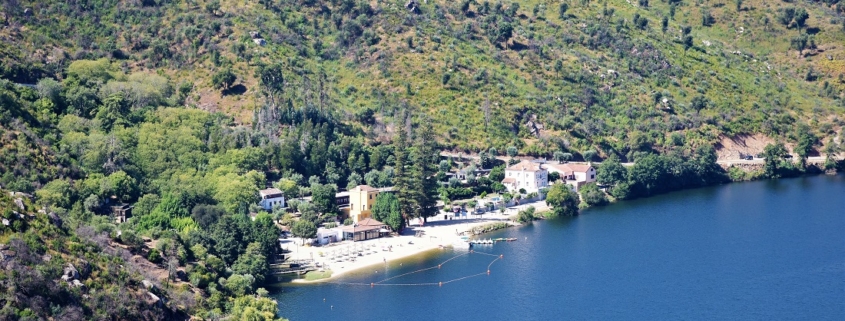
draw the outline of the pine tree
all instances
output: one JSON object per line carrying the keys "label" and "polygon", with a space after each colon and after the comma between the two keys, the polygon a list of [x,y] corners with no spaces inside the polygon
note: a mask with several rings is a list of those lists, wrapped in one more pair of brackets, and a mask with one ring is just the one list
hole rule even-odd
{"label": "pine tree", "polygon": [[415,209],[414,216],[418,218],[426,219],[437,214],[436,203],[438,199],[437,190],[436,166],[438,157],[437,146],[433,129],[429,121],[421,121],[422,126],[416,138],[415,145],[415,154],[414,165],[412,170],[413,184],[413,194]]}
{"label": "pine tree", "polygon": [[[394,139],[394,154],[395,162],[393,183],[400,206],[400,211],[406,222],[406,226],[410,225],[408,221],[413,212],[413,200],[408,170],[408,140],[407,133],[404,126],[397,126],[397,134]],[[404,123],[404,114],[401,118],[400,124]]]}

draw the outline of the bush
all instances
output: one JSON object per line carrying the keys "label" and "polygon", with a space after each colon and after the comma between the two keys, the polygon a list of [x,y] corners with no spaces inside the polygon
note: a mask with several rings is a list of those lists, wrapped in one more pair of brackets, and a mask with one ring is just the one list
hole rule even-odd
{"label": "bush", "polygon": [[147,258],[150,262],[158,264],[161,263],[162,259],[162,257],[159,252],[159,251],[155,249],[151,249],[147,257]]}
{"label": "bush", "polygon": [[608,203],[607,197],[604,192],[600,190],[596,184],[587,184],[580,189],[580,193],[582,198],[587,205],[591,206],[604,205]]}
{"label": "bush", "polygon": [[575,192],[571,190],[570,186],[563,184],[554,184],[549,190],[546,200],[547,204],[552,207],[552,214],[555,216],[562,216],[560,215],[571,216],[576,215],[578,211],[580,200]]}
{"label": "bush", "polygon": [[535,213],[535,209],[533,206],[529,206],[528,208],[518,213],[517,220],[518,222],[523,223],[530,222],[536,219]]}

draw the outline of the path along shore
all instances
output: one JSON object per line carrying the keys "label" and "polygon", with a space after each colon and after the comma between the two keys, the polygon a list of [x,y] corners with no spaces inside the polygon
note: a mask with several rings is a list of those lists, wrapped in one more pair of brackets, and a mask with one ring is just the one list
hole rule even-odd
{"label": "path along shore", "polygon": [[[411,227],[406,227],[401,235],[356,242],[347,241],[335,243],[327,246],[297,246],[298,241],[292,241],[289,249],[294,260],[301,260],[312,259],[324,268],[332,271],[331,277],[313,281],[309,281],[302,279],[294,279],[292,283],[314,283],[332,281],[351,272],[372,269],[373,271],[384,270],[378,266],[400,259],[420,254],[429,251],[434,251],[449,247],[460,238],[459,233],[468,231],[476,227],[498,222],[513,222],[512,218],[524,207],[533,206],[541,211],[546,207],[544,202],[539,202],[508,209],[505,214],[493,213],[484,214],[479,218],[445,220],[441,218],[429,218],[428,222],[422,225],[416,220],[411,220]],[[333,259],[340,253],[362,248],[366,254],[362,256],[353,255],[354,261],[347,260],[339,262]],[[421,230],[421,236],[417,236]]]}

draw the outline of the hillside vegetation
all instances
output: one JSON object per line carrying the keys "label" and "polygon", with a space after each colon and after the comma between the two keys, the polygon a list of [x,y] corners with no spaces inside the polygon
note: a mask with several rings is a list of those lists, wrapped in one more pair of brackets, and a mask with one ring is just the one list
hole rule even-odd
{"label": "hillside vegetation", "polygon": [[[358,124],[372,139],[388,136],[399,108],[430,116],[446,148],[472,151],[514,145],[527,154],[550,156],[553,151],[617,153],[625,160],[639,150],[661,149],[672,144],[673,134],[696,144],[714,144],[720,135],[759,133],[786,140],[796,140],[796,123],[808,123],[819,138],[832,137],[841,130],[845,65],[843,4],[836,0],[814,1],[631,1],[442,1],[412,2],[413,11],[405,7],[406,1],[167,1],[91,1],[69,2],[19,2],[5,7],[2,53],[4,78],[31,84],[44,77],[67,78],[62,68],[74,60],[106,58],[125,72],[145,71],[166,77],[185,91],[185,104],[232,115],[238,123],[255,123],[254,110],[268,106],[311,105],[340,112],[344,121]],[[231,71],[230,83],[214,82],[215,75]],[[264,39],[264,47],[253,41],[253,37]]]}
{"label": "hillside vegetation", "polygon": [[[596,176],[618,200],[737,180],[794,176],[823,169],[805,164],[808,154],[826,154],[824,170],[843,169],[833,156],[840,151],[845,117],[842,4],[835,0],[779,2],[763,1],[519,1],[241,1],[111,0],[33,1],[4,1],[0,18],[0,152],[0,252],[0,320],[183,319],[275,320],[283,314],[264,288],[276,282],[269,264],[284,254],[277,241],[282,225],[303,238],[313,237],[317,227],[342,224],[335,201],[337,191],[363,184],[398,190],[385,221],[398,230],[409,219],[435,216],[437,199],[445,203],[504,190],[504,165],[498,156],[532,155],[561,160],[604,160]],[[751,173],[716,165],[718,142],[747,135],[766,142],[763,165]],[[462,165],[438,156],[442,149],[479,153],[478,162],[464,169],[492,168],[490,175],[448,180],[447,173]],[[256,205],[257,191],[272,186],[281,189],[288,199],[311,195],[311,202],[291,201],[286,209],[263,210]],[[584,189],[585,207],[608,202],[599,189]],[[122,223],[111,206],[133,204],[132,216]]]}

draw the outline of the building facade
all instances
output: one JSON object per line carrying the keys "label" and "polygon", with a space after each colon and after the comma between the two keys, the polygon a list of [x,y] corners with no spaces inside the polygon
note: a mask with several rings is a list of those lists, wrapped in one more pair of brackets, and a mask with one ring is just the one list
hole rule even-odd
{"label": "building facade", "polygon": [[549,164],[545,165],[550,172],[556,172],[560,174],[561,180],[570,185],[577,192],[583,185],[595,182],[597,173],[595,168],[588,164]]}
{"label": "building facade", "polygon": [[374,188],[367,185],[360,185],[348,191],[349,195],[349,216],[353,221],[354,223],[358,223],[363,220],[371,217],[372,212],[371,212],[376,200],[376,198],[379,193],[379,189]]}
{"label": "building facade", "polygon": [[537,192],[542,188],[548,187],[548,171],[540,164],[525,160],[521,161],[521,162],[506,168],[505,171],[505,177],[502,183],[507,188],[509,192],[518,192],[523,189],[528,193]]}
{"label": "building facade", "polygon": [[259,193],[260,200],[259,201],[259,206],[268,211],[272,210],[275,205],[281,208],[286,207],[285,203],[284,194],[282,191],[276,188],[270,188],[268,189],[260,190]]}
{"label": "building facade", "polygon": [[381,237],[390,233],[389,231],[384,223],[378,221],[370,218],[366,218],[352,225],[339,227],[343,234],[343,240],[362,241]]}

